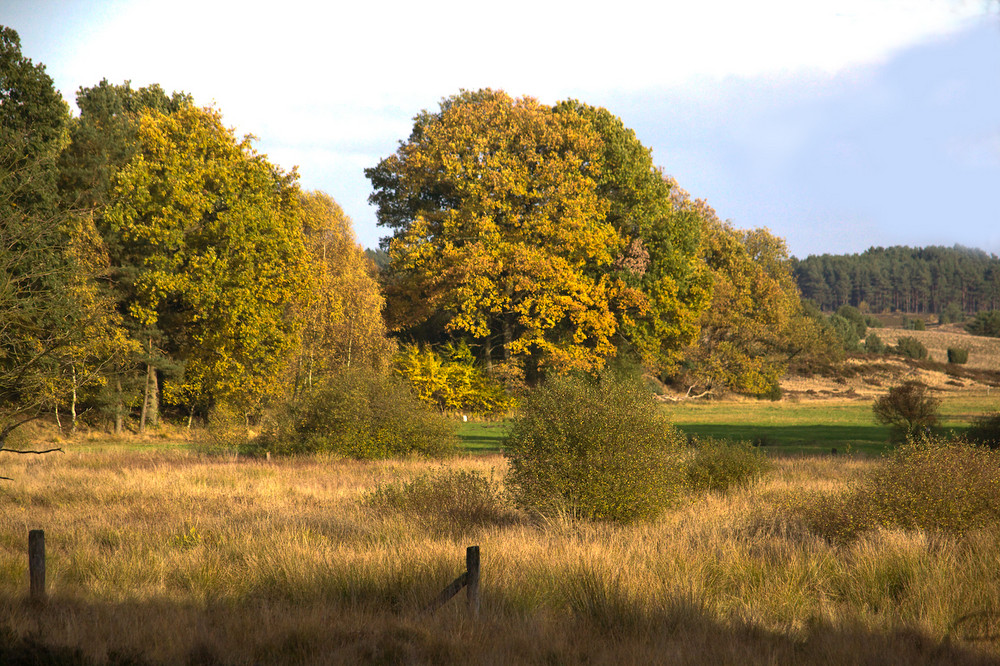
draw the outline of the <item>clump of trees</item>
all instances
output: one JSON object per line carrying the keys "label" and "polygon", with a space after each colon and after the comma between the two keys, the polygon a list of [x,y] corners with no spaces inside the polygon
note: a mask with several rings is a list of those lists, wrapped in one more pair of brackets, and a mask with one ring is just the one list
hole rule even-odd
{"label": "clump of trees", "polygon": [[118,432],[134,417],[140,430],[157,423],[161,407],[188,418],[235,410],[246,425],[260,420],[265,413],[307,396],[348,366],[387,372],[393,350],[382,319],[383,299],[371,264],[355,240],[349,219],[327,194],[301,191],[295,172],[283,172],[225,126],[217,109],[195,107],[189,95],[103,82],[78,92],[79,117],[72,117],[43,68],[22,56],[15,31],[2,27],[0,39],[0,261],[0,444],[18,426],[45,413],[107,418]]}

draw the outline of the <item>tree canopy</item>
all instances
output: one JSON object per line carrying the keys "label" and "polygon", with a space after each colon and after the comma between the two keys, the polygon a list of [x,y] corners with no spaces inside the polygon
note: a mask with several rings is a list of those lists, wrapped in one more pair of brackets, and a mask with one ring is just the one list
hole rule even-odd
{"label": "tree canopy", "polygon": [[375,189],[370,201],[378,206],[379,223],[393,230],[386,242],[391,260],[384,273],[392,329],[431,342],[435,333],[467,337],[479,345],[485,365],[492,366],[496,347],[505,363],[523,363],[529,376],[540,370],[598,369],[621,348],[635,349],[646,360],[666,365],[676,360],[679,349],[695,337],[697,317],[707,294],[697,258],[700,229],[695,221],[674,215],[669,201],[670,187],[652,163],[648,150],[611,113],[571,101],[549,108],[530,98],[514,99],[501,91],[479,90],[444,99],[438,112],[418,114],[409,139],[394,153],[366,172]]}

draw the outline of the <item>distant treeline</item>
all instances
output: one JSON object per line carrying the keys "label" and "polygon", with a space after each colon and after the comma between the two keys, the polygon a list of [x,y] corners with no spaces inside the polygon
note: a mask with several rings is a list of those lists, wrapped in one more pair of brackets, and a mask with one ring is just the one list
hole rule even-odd
{"label": "distant treeline", "polygon": [[803,260],[793,259],[793,273],[803,297],[813,300],[822,310],[832,311],[845,304],[860,308],[864,303],[871,312],[899,311],[917,313],[940,313],[951,305],[967,313],[989,310],[1000,310],[1000,257],[957,245],[952,248],[934,246],[923,248],[912,248],[903,246],[871,248],[861,254],[845,255],[811,255]]}

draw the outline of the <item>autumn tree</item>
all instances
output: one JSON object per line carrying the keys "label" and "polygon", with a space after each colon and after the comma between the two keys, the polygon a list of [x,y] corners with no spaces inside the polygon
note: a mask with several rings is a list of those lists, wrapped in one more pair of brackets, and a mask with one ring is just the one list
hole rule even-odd
{"label": "autumn tree", "polygon": [[383,318],[384,300],[374,275],[374,268],[363,250],[357,243],[350,219],[332,197],[324,192],[303,192],[299,198],[303,233],[311,281],[297,312],[302,321],[301,346],[295,358],[295,387],[308,388],[337,368],[359,366],[382,368],[387,365],[391,349]]}
{"label": "autumn tree", "polygon": [[688,381],[705,387],[722,386],[740,393],[761,396],[779,395],[778,381],[786,372],[789,361],[802,355],[819,353],[834,344],[828,332],[816,321],[805,314],[792,273],[785,242],[765,229],[739,230],[720,220],[704,201],[692,200],[675,185],[674,200],[678,209],[688,211],[701,220],[703,234],[702,257],[712,276],[712,304],[701,314],[699,338],[687,351]]}
{"label": "autumn tree", "polygon": [[410,138],[394,153],[366,172],[375,189],[370,201],[378,206],[379,223],[393,232],[387,243],[391,261],[384,275],[392,328],[405,333],[430,322],[448,334],[467,337],[479,344],[487,367],[497,360],[526,363],[529,376],[546,367],[558,370],[599,368],[614,351],[615,316],[612,303],[614,286],[606,272],[621,249],[621,237],[606,219],[607,205],[598,195],[596,179],[601,156],[601,141],[589,124],[573,114],[558,114],[530,98],[513,99],[501,91],[464,92],[443,101],[439,112],[418,114]]}
{"label": "autumn tree", "polygon": [[140,115],[136,153],[117,173],[107,220],[120,245],[121,264],[136,267],[130,287],[129,313],[140,325],[164,331],[164,349],[184,364],[183,376],[174,380],[174,394],[190,409],[206,409],[217,402],[229,402],[249,413],[276,388],[274,381],[295,344],[299,324],[286,316],[300,298],[308,280],[299,219],[295,174],[284,174],[251,148],[250,138],[238,139],[223,124],[217,111],[186,106],[171,114],[148,109]]}
{"label": "autumn tree", "polygon": [[56,160],[65,143],[68,110],[42,66],[22,56],[17,32],[0,26],[0,448],[17,427],[33,419],[65,391],[59,380],[67,368],[67,350],[85,343],[88,327],[108,314],[103,302],[82,303],[73,287],[88,284],[94,273],[71,246],[92,230],[86,219],[76,220],[65,218],[57,207]]}
{"label": "autumn tree", "polygon": [[711,281],[699,254],[702,226],[697,212],[676,204],[674,190],[682,193],[674,180],[664,177],[662,170],[653,163],[651,152],[621,120],[606,109],[590,106],[575,100],[559,103],[554,109],[558,114],[583,119],[600,138],[600,158],[594,171],[598,197],[607,205],[606,220],[619,234],[618,254],[611,265],[604,268],[612,285],[613,303],[618,322],[616,341],[619,353],[635,354],[647,368],[660,372],[669,372],[675,369],[685,347],[694,341],[698,333],[698,318],[708,301]]}

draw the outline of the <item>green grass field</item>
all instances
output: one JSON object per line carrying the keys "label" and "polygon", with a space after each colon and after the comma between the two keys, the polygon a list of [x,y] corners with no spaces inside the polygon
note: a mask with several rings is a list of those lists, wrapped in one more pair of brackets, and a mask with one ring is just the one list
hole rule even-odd
{"label": "green grass field", "polygon": [[[754,442],[775,453],[810,454],[830,454],[835,447],[840,454],[849,452],[880,456],[889,446],[889,428],[874,422],[870,401],[846,401],[824,400],[797,402],[738,401],[727,400],[664,405],[673,422],[688,435]],[[941,431],[962,433],[976,416],[1000,409],[1000,394],[962,394],[943,398],[941,408]],[[498,453],[510,422],[470,422],[463,424],[459,431],[460,446],[472,453]]]}

